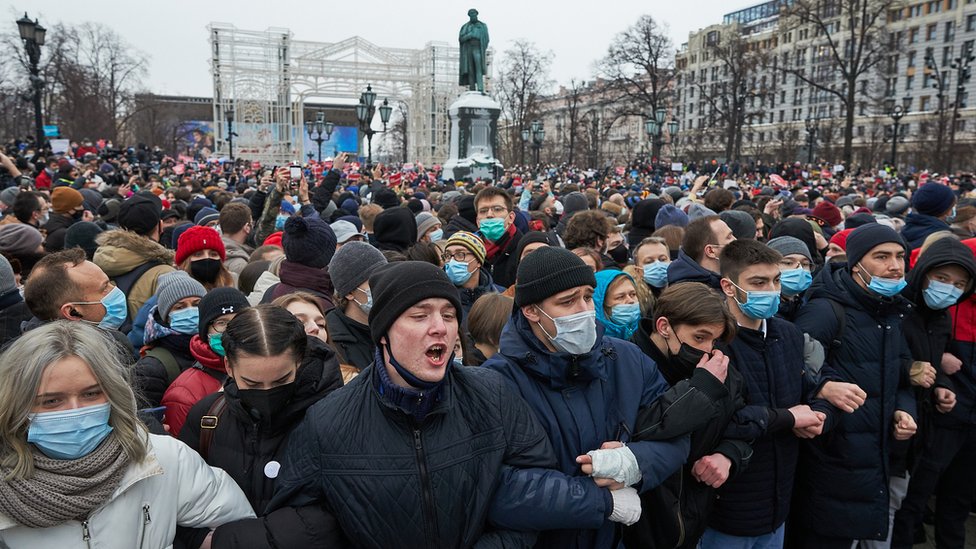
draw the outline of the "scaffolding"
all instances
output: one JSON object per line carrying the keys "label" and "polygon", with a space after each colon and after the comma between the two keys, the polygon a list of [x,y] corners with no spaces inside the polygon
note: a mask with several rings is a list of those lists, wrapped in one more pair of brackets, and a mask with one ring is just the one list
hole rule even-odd
{"label": "scaffolding", "polygon": [[408,160],[429,165],[446,160],[449,154],[449,124],[447,114],[449,105],[463,90],[458,84],[459,48],[444,42],[429,42],[420,50],[380,47],[360,37],[329,43],[293,40],[290,30],[269,28],[265,31],[240,30],[229,24],[213,23],[209,26],[212,51],[211,68],[214,85],[214,122],[217,150],[225,156],[229,153],[226,114],[229,108],[234,110],[234,156],[278,164],[300,159],[304,116],[303,105],[311,100],[355,104],[368,83],[380,101],[387,98],[393,103],[399,102],[406,106]]}

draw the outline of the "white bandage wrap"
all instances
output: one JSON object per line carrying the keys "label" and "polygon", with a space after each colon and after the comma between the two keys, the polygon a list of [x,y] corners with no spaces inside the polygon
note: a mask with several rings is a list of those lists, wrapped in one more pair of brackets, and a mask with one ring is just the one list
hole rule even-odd
{"label": "white bandage wrap", "polygon": [[627,486],[632,486],[641,480],[642,476],[634,454],[626,445],[620,448],[591,451],[587,453],[592,459],[593,472],[591,477],[610,478]]}
{"label": "white bandage wrap", "polygon": [[628,526],[632,525],[640,519],[642,510],[641,507],[640,497],[635,489],[628,487],[619,490],[611,491],[614,507],[609,519],[611,521],[621,523]]}

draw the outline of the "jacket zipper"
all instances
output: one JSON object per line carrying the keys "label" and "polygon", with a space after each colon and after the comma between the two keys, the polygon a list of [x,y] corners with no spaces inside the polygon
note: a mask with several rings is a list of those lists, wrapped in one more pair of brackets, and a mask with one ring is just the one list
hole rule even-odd
{"label": "jacket zipper", "polygon": [[88,525],[88,521],[86,520],[81,523],[82,528],[83,540],[88,548],[91,549],[91,542],[90,544],[91,537]]}
{"label": "jacket zipper", "polygon": [[683,487],[684,471],[681,471],[679,475],[679,486],[677,502],[677,518],[679,529],[679,537],[675,547],[679,547],[684,544],[685,536],[685,526],[683,520],[681,505],[683,494]]}
{"label": "jacket zipper", "polygon": [[147,504],[142,507],[143,515],[144,520],[143,525],[139,548],[142,549],[144,546],[147,531],[151,522],[150,510],[150,506]]}
{"label": "jacket zipper", "polygon": [[436,546],[433,539],[437,534],[435,510],[429,472],[426,461],[425,452],[423,446],[421,432],[418,428],[413,431],[416,456],[418,461],[420,473],[424,504],[425,523],[427,531],[427,543],[428,547],[432,548]]}

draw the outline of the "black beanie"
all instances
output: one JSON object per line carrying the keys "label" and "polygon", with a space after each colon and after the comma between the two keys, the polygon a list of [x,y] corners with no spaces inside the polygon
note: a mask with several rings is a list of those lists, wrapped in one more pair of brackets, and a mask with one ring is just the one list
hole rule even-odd
{"label": "black beanie", "polygon": [[385,209],[384,210],[400,206],[400,200],[395,191],[386,187],[376,190],[371,201]]}
{"label": "black beanie", "polygon": [[846,244],[846,253],[848,268],[855,266],[870,250],[879,245],[890,242],[896,243],[903,247],[907,253],[907,248],[902,238],[894,229],[879,223],[869,223],[853,230],[848,236]]}
{"label": "black beanie", "polygon": [[369,282],[373,303],[368,320],[372,342],[379,346],[380,340],[404,311],[421,301],[430,298],[442,298],[448,300],[455,307],[459,326],[462,318],[462,309],[457,289],[443,270],[428,262],[416,261],[404,261],[391,263],[378,267],[370,277]]}
{"label": "black beanie", "polygon": [[853,229],[868,224],[876,224],[877,222],[875,218],[871,214],[865,213],[860,213],[852,215],[845,220],[845,229]]}
{"label": "black beanie", "polygon": [[553,247],[543,247],[531,253],[519,263],[515,293],[515,306],[518,307],[538,303],[555,294],[579,286],[587,285],[596,287],[596,279],[593,271],[582,259],[572,252],[563,248]]}
{"label": "black beanie", "polygon": [[118,223],[122,228],[143,236],[149,235],[159,224],[161,219],[162,203],[158,197],[148,192],[140,192],[125,200],[120,206],[117,217]]}
{"label": "black beanie", "polygon": [[407,207],[394,207],[379,213],[376,217],[373,224],[376,247],[383,251],[393,251],[404,252],[411,246],[416,243],[418,231],[415,217]]}
{"label": "black beanie", "polygon": [[198,303],[199,319],[198,329],[200,338],[207,342],[207,332],[210,324],[218,317],[227,314],[238,313],[251,306],[244,294],[236,288],[222,287],[211,290]]}
{"label": "black beanie", "polygon": [[477,217],[474,203],[474,195],[465,195],[457,201],[458,215],[475,225]]}
{"label": "black beanie", "polygon": [[323,269],[328,265],[336,251],[337,243],[337,237],[329,224],[318,218],[309,218],[292,216],[284,224],[282,239],[282,247],[288,261],[314,268]]}

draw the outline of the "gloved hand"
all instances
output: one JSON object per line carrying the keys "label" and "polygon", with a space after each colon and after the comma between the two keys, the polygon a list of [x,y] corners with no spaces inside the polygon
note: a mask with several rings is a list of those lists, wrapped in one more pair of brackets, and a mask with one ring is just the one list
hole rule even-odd
{"label": "gloved hand", "polygon": [[627,487],[622,489],[611,491],[611,495],[613,500],[613,511],[608,519],[614,522],[618,522],[628,526],[632,525],[639,520],[642,512],[640,498],[636,490],[632,488]]}
{"label": "gloved hand", "polygon": [[601,450],[594,450],[586,453],[592,458],[593,473],[591,477],[610,478],[627,486],[632,486],[641,480],[642,476],[634,454],[626,445],[618,448]]}

